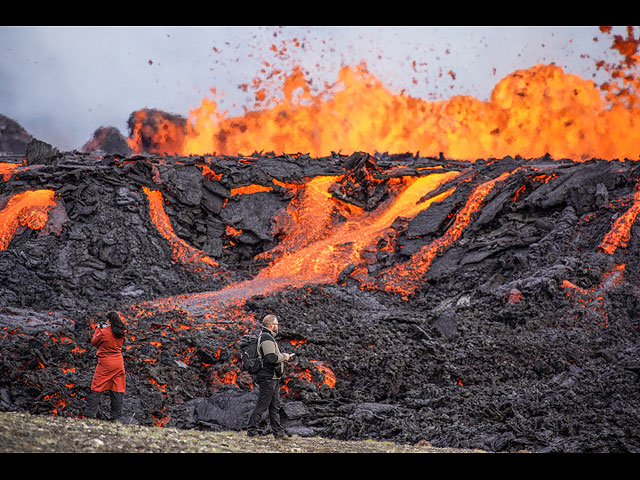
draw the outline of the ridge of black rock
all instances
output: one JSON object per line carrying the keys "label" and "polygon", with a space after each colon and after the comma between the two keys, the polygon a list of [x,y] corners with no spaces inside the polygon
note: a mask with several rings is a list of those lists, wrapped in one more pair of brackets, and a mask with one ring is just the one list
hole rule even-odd
{"label": "ridge of black rock", "polygon": [[26,146],[33,140],[33,136],[26,131],[18,122],[4,115],[0,114],[0,153],[11,155],[23,155],[26,150]]}

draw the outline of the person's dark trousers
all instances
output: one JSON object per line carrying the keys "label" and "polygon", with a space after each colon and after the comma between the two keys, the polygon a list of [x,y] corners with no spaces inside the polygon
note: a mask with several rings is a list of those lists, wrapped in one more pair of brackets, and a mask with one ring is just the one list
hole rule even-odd
{"label": "person's dark trousers", "polygon": [[[124,393],[120,392],[109,391],[110,397],[110,403],[111,409],[110,416],[110,420],[114,421],[120,418],[122,414],[122,410]],[[102,392],[91,390],[88,396],[84,416],[88,418],[95,418],[97,415]]]}
{"label": "person's dark trousers", "polygon": [[249,418],[247,433],[252,436],[258,433],[257,426],[264,412],[268,410],[269,414],[269,419],[273,434],[276,436],[282,435],[284,430],[280,422],[280,409],[279,380],[258,377],[256,380],[259,390],[258,400],[254,409]]}
{"label": "person's dark trousers", "polygon": [[123,400],[124,396],[124,392],[118,392],[110,391],[110,403],[111,409],[110,416],[110,420],[113,421],[119,420],[122,415]]}
{"label": "person's dark trousers", "polygon": [[85,409],[84,416],[88,418],[96,418],[101,395],[101,392],[91,390],[87,396],[86,401],[86,405]]}

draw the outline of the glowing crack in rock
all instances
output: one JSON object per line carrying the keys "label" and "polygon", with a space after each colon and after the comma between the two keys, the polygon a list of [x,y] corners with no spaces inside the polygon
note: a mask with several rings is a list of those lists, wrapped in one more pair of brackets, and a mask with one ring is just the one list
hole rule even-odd
{"label": "glowing crack in rock", "polygon": [[606,294],[611,290],[624,282],[625,264],[615,265],[610,271],[603,273],[602,282],[597,286],[590,289],[582,288],[569,281],[565,280],[562,283],[562,287],[566,292],[568,299],[578,307],[580,312],[584,314],[589,318],[597,318],[597,326],[608,327],[609,323],[608,310],[606,307]]}
{"label": "glowing crack in rock", "polygon": [[640,211],[640,189],[637,189],[633,195],[631,207],[623,214],[616,219],[612,228],[604,237],[599,247],[600,250],[609,254],[613,254],[617,248],[624,248],[626,247],[631,235],[630,231]]}
{"label": "glowing crack in rock", "polygon": [[182,239],[176,235],[172,228],[170,219],[164,210],[162,193],[157,190],[151,190],[147,187],[142,187],[148,198],[150,214],[152,221],[162,236],[170,242],[172,249],[174,261],[180,262],[188,266],[192,266],[196,268],[206,266],[215,268],[219,264],[203,252],[190,246]]}
{"label": "glowing crack in rock", "polygon": [[402,294],[406,297],[414,291],[421,283],[422,278],[429,268],[436,255],[444,250],[459,238],[472,219],[473,215],[480,209],[485,198],[493,189],[496,183],[501,182],[512,173],[506,172],[497,177],[482,184],[475,188],[464,206],[457,214],[454,222],[443,235],[429,244],[424,246],[405,263],[396,265],[382,272],[379,279],[375,282],[369,281],[362,285],[367,288],[377,288],[376,285],[382,285],[383,290]]}

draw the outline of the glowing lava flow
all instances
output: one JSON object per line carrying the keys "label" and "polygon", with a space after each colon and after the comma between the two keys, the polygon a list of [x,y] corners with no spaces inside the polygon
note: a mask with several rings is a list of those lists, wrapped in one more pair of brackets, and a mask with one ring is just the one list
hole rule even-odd
{"label": "glowing lava flow", "polygon": [[39,230],[45,226],[49,217],[49,210],[56,205],[54,198],[55,192],[50,189],[41,189],[22,192],[14,195],[0,212],[0,250],[5,250],[8,246],[16,231],[21,227],[27,227],[33,230]]}
{"label": "glowing lava flow", "polygon": [[[271,293],[289,287],[301,286],[308,283],[335,282],[342,270],[351,263],[362,263],[361,253],[370,245],[376,242],[399,216],[410,217],[427,208],[431,203],[441,200],[451,193],[453,189],[428,199],[422,199],[437,188],[458,177],[460,172],[452,171],[418,178],[408,177],[394,199],[383,204],[371,212],[365,212],[334,199],[328,191],[338,177],[318,177],[301,186],[290,206],[287,218],[296,228],[280,245],[280,250],[274,254],[275,259],[252,280],[231,284],[218,291],[183,295],[158,300],[131,307],[141,316],[153,311],[179,310],[190,319],[189,328],[216,328],[246,330],[255,327],[255,319],[244,314],[241,308],[245,301],[255,295]],[[162,196],[145,188],[145,193],[149,196],[153,218],[160,231],[175,242],[171,231],[161,227],[167,219],[161,206]],[[336,380],[330,367],[316,360],[313,365],[329,388],[334,388]],[[331,215],[332,207],[341,207],[347,219],[337,227]],[[235,370],[231,369],[219,381],[223,383],[235,382]],[[309,372],[297,372],[303,377],[312,377]],[[183,242],[177,242],[180,248],[184,248]],[[137,321],[135,316],[129,322]]]}
{"label": "glowing lava flow", "polygon": [[[456,216],[454,223],[449,228],[444,235],[436,239],[430,244],[423,247],[406,262],[395,266],[383,272],[377,282],[385,290],[403,294],[405,297],[410,294],[422,283],[421,278],[425,274],[436,255],[444,250],[453,242],[457,240],[470,222],[473,215],[480,207],[485,198],[492,190],[497,182],[502,181],[512,173],[506,172],[496,178],[479,185],[473,192],[465,205]],[[367,288],[374,288],[375,286],[371,281],[362,285]]]}
{"label": "glowing lava flow", "polygon": [[618,247],[625,248],[630,238],[630,230],[637,217],[640,212],[640,189],[637,189],[633,196],[633,204],[625,213],[616,219],[612,228],[605,236],[599,246],[599,249],[604,252],[612,255]]}
{"label": "glowing lava flow", "polygon": [[[272,293],[287,287],[297,287],[312,283],[335,282],[345,266],[366,262],[361,256],[365,250],[381,238],[398,217],[411,217],[428,207],[432,203],[446,198],[454,189],[422,201],[424,196],[459,176],[459,172],[453,171],[416,178],[410,177],[405,180],[406,184],[393,200],[378,207],[375,211],[367,212],[334,199],[328,191],[338,177],[317,177],[305,184],[292,202],[286,218],[289,235],[270,253],[275,259],[252,280],[231,284],[219,291],[174,297],[171,298],[188,311],[200,311],[226,304],[239,304],[253,295]],[[166,227],[168,218],[161,207],[162,195],[144,188],[152,203],[152,217],[162,234],[176,244],[179,252],[187,246]],[[331,206],[341,206],[348,217],[341,225],[334,225]],[[166,300],[154,302],[159,306],[168,304]],[[200,257],[191,251],[190,256]]]}
{"label": "glowing lava flow", "polygon": [[[374,250],[377,241],[398,217],[406,217],[411,218],[434,202],[441,200],[450,194],[452,190],[421,202],[423,197],[442,185],[456,178],[460,173],[454,171],[415,178],[407,178],[405,187],[393,200],[390,204],[382,204],[375,211],[367,212],[357,209],[355,214],[351,213],[343,223],[327,230],[331,208],[327,208],[327,202],[333,201],[328,189],[335,182],[333,177],[324,177],[312,180],[307,186],[303,203],[300,210],[296,210],[296,227],[291,236],[285,239],[280,246],[281,256],[257,275],[256,280],[271,279],[281,283],[285,279],[289,285],[301,286],[307,283],[335,282],[344,268],[351,264],[362,264],[364,260],[362,255],[369,247]],[[309,232],[315,232],[309,242]]]}
{"label": "glowing lava flow", "polygon": [[584,289],[566,280],[562,282],[562,288],[566,290],[568,299],[577,305],[580,309],[579,311],[585,314],[589,318],[595,317],[600,321],[598,325],[604,327],[608,327],[609,321],[605,299],[606,293],[613,288],[622,284],[625,268],[625,264],[617,265],[610,271],[604,274],[601,284],[590,289]]}
{"label": "glowing lava flow", "polygon": [[162,195],[160,191],[152,191],[148,187],[142,187],[149,200],[150,215],[154,224],[163,237],[169,241],[173,250],[173,259],[189,266],[205,265],[211,267],[217,267],[218,263],[199,250],[192,247],[174,233],[170,220],[164,209]]}
{"label": "glowing lava flow", "polygon": [[18,171],[24,167],[19,164],[0,162],[0,174],[4,181],[8,181],[14,173]]}

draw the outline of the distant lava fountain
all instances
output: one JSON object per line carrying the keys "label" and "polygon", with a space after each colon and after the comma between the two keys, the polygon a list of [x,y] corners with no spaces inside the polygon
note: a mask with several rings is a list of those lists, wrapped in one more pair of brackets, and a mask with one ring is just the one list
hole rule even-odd
{"label": "distant lava fountain", "polygon": [[[218,112],[214,101],[206,98],[200,107],[192,110],[188,125],[166,123],[153,142],[158,145],[156,152],[169,151],[184,155],[212,153],[232,155],[257,151],[272,151],[278,153],[306,152],[314,156],[325,156],[333,152],[418,152],[427,155],[473,161],[479,158],[498,158],[510,155],[534,158],[548,154],[555,158],[571,158],[579,161],[596,157],[606,159],[624,158],[638,159],[637,146],[640,140],[639,130],[626,127],[640,122],[640,114],[637,108],[620,105],[608,106],[594,84],[553,65],[537,65],[528,69],[513,72],[496,85],[488,102],[468,96],[457,96],[445,101],[431,102],[401,94],[392,94],[365,69],[344,67],[339,74],[341,89],[328,98],[328,91],[313,98],[307,95],[297,102],[290,96],[289,81],[303,82],[298,70],[285,83],[285,99],[278,105],[267,110],[249,112],[239,117],[227,118]],[[140,141],[134,129],[131,145],[140,149]]]}

